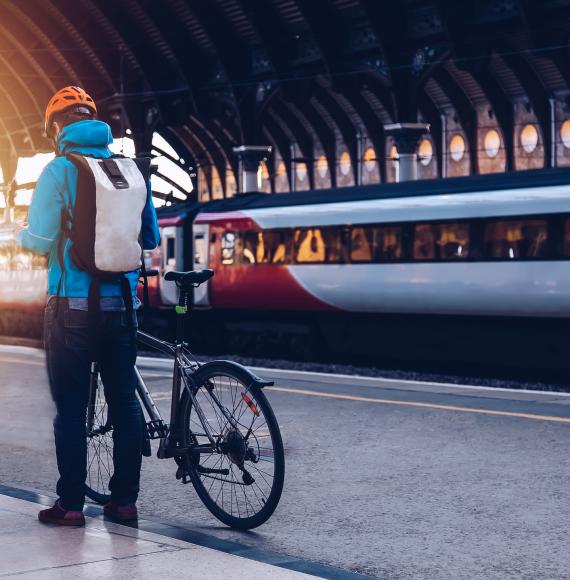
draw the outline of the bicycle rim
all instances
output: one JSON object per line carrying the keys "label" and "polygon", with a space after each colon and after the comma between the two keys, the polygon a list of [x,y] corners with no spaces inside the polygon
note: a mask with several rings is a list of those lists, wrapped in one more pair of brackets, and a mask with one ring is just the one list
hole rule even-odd
{"label": "bicycle rim", "polygon": [[87,470],[85,495],[97,503],[103,504],[110,501],[109,482],[113,472],[113,429],[108,416],[108,408],[105,398],[102,382],[99,377],[94,399],[94,418],[92,428],[87,433]]}
{"label": "bicycle rim", "polygon": [[[228,369],[221,363],[220,370],[212,369],[205,373],[199,371],[192,378],[200,385],[195,396],[223,452],[192,454],[187,457],[186,466],[195,489],[202,501],[215,517],[230,527],[248,529],[261,525],[272,515],[280,499],[284,478],[284,451],[278,424],[264,393],[259,389],[248,389],[245,385],[245,379]],[[183,447],[209,443],[190,397],[185,397],[182,410],[183,425],[182,440]],[[234,420],[230,421],[224,416],[208,389],[209,387]],[[223,469],[228,473],[216,473]]]}

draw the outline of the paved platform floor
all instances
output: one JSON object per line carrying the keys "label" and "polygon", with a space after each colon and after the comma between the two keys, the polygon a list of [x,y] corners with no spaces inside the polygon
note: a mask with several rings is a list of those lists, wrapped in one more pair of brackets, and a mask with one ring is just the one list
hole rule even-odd
{"label": "paved platform floor", "polygon": [[0,494],[0,578],[19,578],[44,580],[91,579],[111,578],[115,580],[170,578],[199,579],[220,579],[301,580],[315,577],[200,546],[187,542],[125,526],[118,525],[100,518],[87,518],[86,528],[66,527],[41,524],[37,519],[37,512],[45,506]]}

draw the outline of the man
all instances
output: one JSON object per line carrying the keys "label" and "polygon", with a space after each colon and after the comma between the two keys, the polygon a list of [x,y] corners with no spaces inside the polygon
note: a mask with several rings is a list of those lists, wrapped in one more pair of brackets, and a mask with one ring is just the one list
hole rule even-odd
{"label": "man", "polygon": [[[46,134],[51,138],[57,156],[46,166],[37,183],[29,211],[28,227],[18,233],[18,240],[27,250],[48,255],[48,299],[45,313],[44,334],[50,390],[56,407],[54,426],[57,462],[60,476],[57,485],[58,499],[53,507],[39,512],[39,521],[64,525],[84,525],[83,505],[86,474],[86,413],[89,385],[90,359],[90,331],[88,327],[88,299],[91,276],[77,267],[71,259],[70,250],[72,243],[61,230],[62,209],[66,208],[72,217],[76,194],[78,169],[64,155],[72,152],[98,158],[109,158],[112,154],[108,147],[112,140],[110,127],[97,119],[97,110],[93,99],[80,87],[67,87],[54,94],[47,107],[45,117]],[[120,281],[100,281],[100,318],[97,326],[99,366],[110,414],[113,418],[113,453],[114,473],[109,484],[112,500],[104,507],[106,515],[121,522],[136,519],[143,442],[141,408],[136,397],[134,367],[136,356],[136,315],[125,308]],[[142,244],[145,249],[153,249],[159,244],[159,232],[149,184],[147,198],[142,217]],[[135,304],[139,270],[127,274]]]}

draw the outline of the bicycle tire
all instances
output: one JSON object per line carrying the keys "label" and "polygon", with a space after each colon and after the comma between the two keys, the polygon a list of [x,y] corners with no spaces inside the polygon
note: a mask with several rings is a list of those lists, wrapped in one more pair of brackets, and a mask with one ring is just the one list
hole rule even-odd
{"label": "bicycle tire", "polygon": [[94,502],[102,505],[110,501],[111,495],[107,490],[112,471],[112,448],[113,444],[112,431],[112,426],[108,421],[108,407],[104,395],[103,385],[99,376],[97,388],[94,397],[95,413],[91,432],[87,432],[87,475],[85,487],[85,495]]}
{"label": "bicycle tire", "polygon": [[[268,520],[277,508],[283,489],[285,470],[284,448],[279,427],[272,409],[262,389],[255,387],[246,388],[251,381],[248,375],[228,361],[214,361],[197,370],[191,377],[198,390],[203,389],[206,382],[217,376],[229,377],[241,384],[249,397],[253,397],[254,404],[261,410],[271,439],[274,473],[272,485],[262,508],[254,514],[245,517],[237,516],[227,512],[210,494],[206,488],[203,479],[208,477],[198,471],[198,464],[190,457],[186,455],[186,468],[196,493],[209,511],[219,520],[230,527],[238,529],[250,529],[260,526]],[[191,424],[192,400],[185,390],[180,404],[179,425],[179,434],[181,445],[189,448],[195,441],[190,430],[185,427]]]}

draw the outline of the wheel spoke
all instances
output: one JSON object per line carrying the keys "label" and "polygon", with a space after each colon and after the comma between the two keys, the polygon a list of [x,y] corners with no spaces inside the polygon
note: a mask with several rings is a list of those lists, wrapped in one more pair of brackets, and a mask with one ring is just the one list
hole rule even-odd
{"label": "wheel spoke", "polygon": [[[217,453],[199,455],[199,465],[209,470],[228,469],[228,474],[196,472],[197,477],[193,476],[193,480],[206,505],[218,517],[227,523],[225,516],[241,521],[263,516],[263,521],[271,514],[279,498],[283,481],[283,451],[281,446],[276,450],[272,429],[278,429],[273,418],[269,423],[266,414],[266,404],[256,394],[257,390],[248,388],[235,377],[219,373],[214,373],[204,378],[195,395],[210,428],[219,430],[213,436],[219,439],[220,448]],[[204,428],[193,404],[189,400],[184,419],[186,427],[183,432],[187,439],[183,446],[190,446],[199,440],[191,438],[198,433],[204,436]],[[255,462],[250,458],[248,449],[252,450]],[[247,479],[245,472],[249,473],[253,481]],[[212,393],[206,387],[209,383]],[[261,516],[262,511],[269,515]]]}

